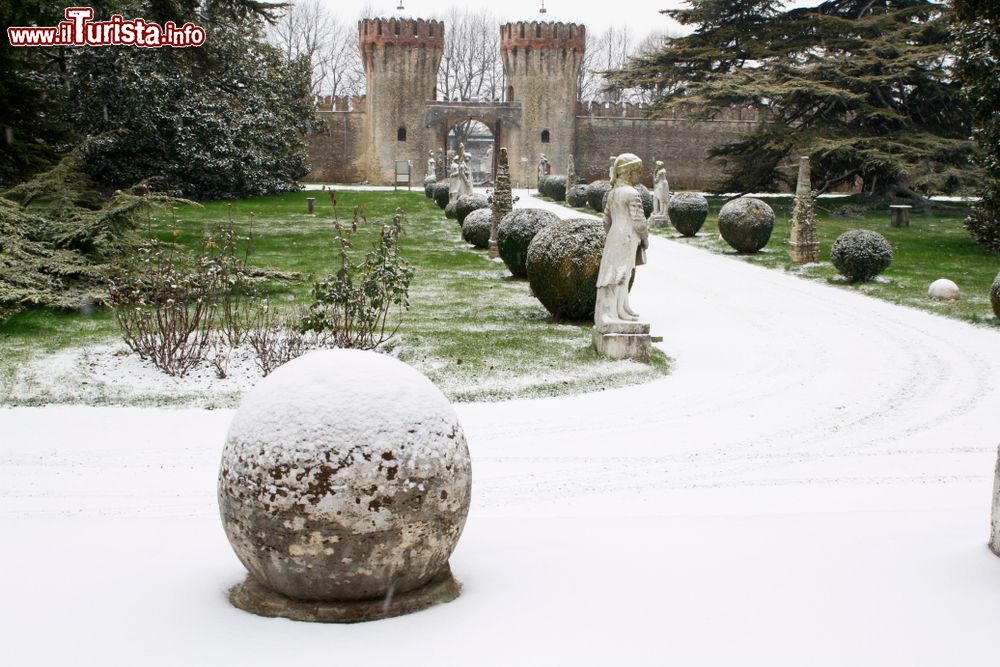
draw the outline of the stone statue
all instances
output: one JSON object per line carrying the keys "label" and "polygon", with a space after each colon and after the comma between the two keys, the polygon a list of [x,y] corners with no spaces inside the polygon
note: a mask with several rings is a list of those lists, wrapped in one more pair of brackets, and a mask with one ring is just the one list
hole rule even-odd
{"label": "stone statue", "polygon": [[426,177],[432,177],[436,178],[437,173],[436,170],[436,162],[433,151],[430,151],[428,155],[427,165],[426,170]]}
{"label": "stone statue", "polygon": [[571,187],[576,184],[577,174],[576,176],[574,157],[571,155],[569,155],[568,160],[566,188],[567,193]]}
{"label": "stone statue", "polygon": [[446,175],[445,170],[447,166],[447,162],[445,160],[443,151],[439,148],[436,152],[437,156],[435,178],[439,181],[443,181]]}
{"label": "stone statue", "polygon": [[636,155],[627,153],[616,157],[610,174],[612,188],[608,195],[604,213],[604,224],[607,234],[598,274],[594,326],[592,330],[592,339],[595,350],[600,354],[617,359],[631,359],[649,363],[652,340],[649,324],[638,322],[638,314],[629,306],[629,289],[634,268],[646,262],[645,251],[648,247],[648,226],[640,197],[636,188],[643,163]]}
{"label": "stone statue", "polygon": [[549,163],[546,155],[543,153],[540,155],[537,170],[537,175],[538,183],[540,183],[543,178],[549,174]]}
{"label": "stone statue", "polygon": [[452,156],[449,171],[449,203],[456,201],[459,196],[461,196],[459,191],[461,186],[460,179],[461,168],[459,165],[459,161],[458,156]]}
{"label": "stone statue", "polygon": [[492,259],[499,257],[497,242],[497,227],[504,216],[511,211],[513,205],[507,149],[502,147],[499,154],[494,189],[491,204],[492,213],[489,246],[489,255]]}
{"label": "stone statue", "polygon": [[669,186],[667,178],[667,174],[662,161],[657,160],[655,163],[654,182],[653,193],[654,197],[653,216],[660,216],[666,218],[670,196]]}
{"label": "stone statue", "polygon": [[471,157],[466,154],[465,150],[464,143],[460,143],[458,153],[456,159],[458,166],[458,183],[459,197],[463,195],[472,194],[473,190],[471,175]]}

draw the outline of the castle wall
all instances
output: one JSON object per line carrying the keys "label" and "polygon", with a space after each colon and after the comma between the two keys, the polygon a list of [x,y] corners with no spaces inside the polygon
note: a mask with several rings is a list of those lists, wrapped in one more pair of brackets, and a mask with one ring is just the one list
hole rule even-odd
{"label": "castle wall", "polygon": [[368,115],[362,111],[346,111],[319,111],[318,115],[328,129],[328,133],[310,133],[307,137],[311,170],[304,180],[315,182],[358,183],[367,181],[365,153],[365,128]]}

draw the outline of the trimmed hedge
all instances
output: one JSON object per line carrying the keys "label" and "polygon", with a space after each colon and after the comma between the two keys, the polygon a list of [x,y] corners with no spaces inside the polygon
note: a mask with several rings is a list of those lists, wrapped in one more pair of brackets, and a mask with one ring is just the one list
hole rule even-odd
{"label": "trimmed hedge", "polygon": [[694,237],[702,227],[707,217],[709,207],[707,199],[702,195],[695,193],[678,193],[673,195],[669,201],[667,214],[670,222],[679,233],[686,237]]}
{"label": "trimmed hedge", "polygon": [[992,308],[995,316],[1000,320],[1000,272],[992,284],[990,291],[990,299]]}
{"label": "trimmed hedge", "polygon": [[424,188],[425,196],[429,198],[433,198],[433,191],[434,187],[437,182],[435,177],[431,176],[427,176],[424,180]]}
{"label": "trimmed hedge", "polygon": [[438,182],[433,186],[432,197],[436,205],[441,209],[445,209],[449,202],[449,184],[446,182]]}
{"label": "trimmed hedge", "polygon": [[633,187],[638,191],[643,207],[644,215],[647,219],[652,215],[654,204],[653,194],[642,184],[637,184]]}
{"label": "trimmed hedge", "polygon": [[489,245],[490,230],[492,218],[492,210],[489,208],[480,208],[471,212],[467,215],[462,223],[462,238],[468,243],[478,248],[487,249]]}
{"label": "trimmed hedge", "polygon": [[564,320],[584,320],[593,318],[596,301],[596,286],[605,240],[603,225],[597,221],[582,219],[558,220],[541,229],[528,246],[526,266],[528,278],[532,292],[552,315]]}
{"label": "trimmed hedge", "polygon": [[444,209],[446,218],[451,219],[457,219],[457,207],[458,199],[447,204]]}
{"label": "trimmed hedge", "polygon": [[838,272],[852,282],[863,282],[871,280],[890,266],[893,256],[891,245],[884,236],[869,230],[850,230],[838,236],[831,249],[831,261]]}
{"label": "trimmed hedge", "polygon": [[552,213],[541,209],[524,208],[513,210],[502,218],[497,229],[497,245],[500,256],[514,277],[527,278],[527,273],[526,263],[528,246],[539,231],[548,225],[558,221],[558,217]]}
{"label": "trimmed hedge", "polygon": [[586,207],[588,203],[587,196],[587,186],[579,184],[571,187],[567,193],[566,200],[569,206],[581,208]]}
{"label": "trimmed hedge", "polygon": [[566,197],[566,176],[554,175],[546,177],[545,184],[544,195],[556,201],[565,201]]}
{"label": "trimmed hedge", "polygon": [[551,176],[543,176],[538,179],[537,186],[537,191],[544,196],[547,183],[547,181]]}
{"label": "trimmed hedge", "polygon": [[725,204],[720,211],[718,219],[719,230],[724,240],[737,251],[744,254],[756,253],[766,245],[770,238],[774,225],[774,213],[770,206],[758,199],[746,197],[740,197]]}
{"label": "trimmed hedge", "polygon": [[489,203],[485,195],[477,193],[467,195],[463,195],[456,200],[456,217],[460,225],[471,212],[480,209],[487,208]]}
{"label": "trimmed hedge", "polygon": [[599,213],[603,213],[605,196],[612,189],[609,181],[594,181],[587,186],[587,195],[588,205],[594,210]]}

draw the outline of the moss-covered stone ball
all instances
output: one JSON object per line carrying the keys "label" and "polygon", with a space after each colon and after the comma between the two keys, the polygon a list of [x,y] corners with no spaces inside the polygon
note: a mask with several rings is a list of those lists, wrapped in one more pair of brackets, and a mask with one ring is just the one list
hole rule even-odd
{"label": "moss-covered stone ball", "polygon": [[475,193],[467,195],[463,195],[457,199],[455,203],[456,217],[459,223],[462,224],[467,216],[472,212],[479,209],[487,208],[489,204],[487,197],[484,194]]}
{"label": "moss-covered stone ball", "polygon": [[610,182],[606,181],[594,181],[587,186],[587,195],[588,205],[594,210],[599,213],[603,213],[605,197],[611,188]]}
{"label": "moss-covered stone ball", "polygon": [[719,230],[724,240],[737,251],[744,254],[756,253],[766,245],[770,238],[774,225],[774,213],[771,207],[759,199],[740,197],[725,204],[720,211],[718,219]]}
{"label": "moss-covered stone ball", "polygon": [[999,272],[991,286],[990,293],[991,306],[995,316],[1000,320],[1000,274]]}
{"label": "moss-covered stone ball", "polygon": [[707,217],[709,207],[707,199],[701,194],[685,192],[674,194],[668,202],[668,216],[671,223],[680,234],[686,237],[694,237],[702,227]]}
{"label": "moss-covered stone ball", "polygon": [[446,182],[438,182],[433,186],[432,197],[435,203],[440,209],[445,209],[449,202],[449,184]]}
{"label": "moss-covered stone ball", "polygon": [[467,215],[462,223],[462,238],[468,243],[478,248],[487,248],[489,243],[492,215],[492,210],[489,208],[480,208],[473,211]]}
{"label": "moss-covered stone ball", "polygon": [[433,190],[434,186],[437,182],[435,176],[426,176],[423,183],[424,187],[425,196],[429,198],[433,198]]}
{"label": "moss-covered stone ball", "polygon": [[457,200],[447,203],[444,210],[446,218],[451,219],[457,219]]}
{"label": "moss-covered stone ball", "polygon": [[892,248],[887,239],[879,233],[868,230],[849,230],[840,235],[835,241],[831,249],[831,261],[838,272],[852,282],[863,282],[871,280],[889,267],[893,258]]}
{"label": "moss-covered stone ball", "polygon": [[599,221],[581,219],[559,220],[547,226],[537,233],[528,248],[526,265],[528,277],[532,292],[552,315],[564,320],[584,320],[593,318],[596,300],[596,284],[605,241],[605,230]]}
{"label": "moss-covered stone ball", "polygon": [[566,200],[568,205],[573,207],[582,208],[587,206],[587,185],[578,184],[571,187],[567,193]]}
{"label": "moss-covered stone ball", "polygon": [[513,210],[502,218],[497,229],[497,245],[500,256],[514,277],[527,278],[526,264],[528,247],[536,234],[548,225],[558,221],[558,217],[552,213],[541,209],[527,208]]}

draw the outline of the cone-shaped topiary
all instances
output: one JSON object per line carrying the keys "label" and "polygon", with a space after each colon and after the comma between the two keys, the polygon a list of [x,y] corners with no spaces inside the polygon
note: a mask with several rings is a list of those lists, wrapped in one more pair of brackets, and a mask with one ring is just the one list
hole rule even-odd
{"label": "cone-shaped topiary", "polygon": [[838,236],[831,249],[831,261],[838,272],[852,282],[861,282],[868,281],[881,273],[890,266],[893,256],[891,245],[883,235],[867,230],[850,230]]}
{"label": "cone-shaped topiary", "polygon": [[718,219],[719,230],[724,240],[738,252],[746,254],[756,253],[766,245],[772,233],[774,224],[774,213],[771,207],[762,201],[752,198],[740,197],[725,204],[720,211]]}
{"label": "cone-shaped topiary", "polygon": [[451,219],[457,219],[457,200],[447,203],[444,210],[446,218]]}
{"label": "cone-shaped topiary", "polygon": [[696,193],[676,193],[671,198],[668,205],[668,216],[671,223],[679,233],[686,237],[694,237],[703,225],[707,217],[709,206],[705,197]]}
{"label": "cone-shaped topiary", "polygon": [[524,208],[514,210],[509,213],[501,220],[497,230],[497,245],[500,256],[514,277],[527,278],[526,262],[528,246],[536,234],[547,225],[558,221],[558,217],[551,213],[541,209]]}
{"label": "cone-shaped topiary", "polygon": [[532,292],[552,315],[565,320],[583,320],[593,318],[596,300],[596,286],[605,240],[603,225],[598,221],[581,219],[555,221],[538,232],[528,247],[526,267]]}
{"label": "cone-shaped topiary", "polygon": [[1000,320],[1000,272],[997,276],[992,284],[990,292],[990,299],[992,308],[995,315]]}
{"label": "cone-shaped topiary", "polygon": [[610,190],[612,185],[607,181],[596,181],[591,183],[587,187],[587,196],[588,204],[591,208],[601,214],[604,209],[604,200],[605,196]]}
{"label": "cone-shaped topiary", "polygon": [[448,205],[450,193],[449,192],[449,184],[446,182],[438,182],[433,186],[432,197],[439,208],[444,209]]}
{"label": "cone-shaped topiary", "polygon": [[546,177],[545,184],[545,189],[544,194],[554,200],[559,201],[565,201],[566,195],[566,176],[554,175]]}
{"label": "cone-shaped topiary", "polygon": [[467,215],[476,210],[489,207],[489,203],[486,196],[478,193],[463,195],[456,200],[456,215],[459,225],[463,223]]}
{"label": "cone-shaped topiary", "polygon": [[434,186],[437,182],[435,176],[427,176],[424,180],[424,191],[427,198],[433,198],[433,190]]}
{"label": "cone-shaped topiary", "polygon": [[491,229],[492,211],[490,208],[480,208],[473,211],[467,215],[462,223],[462,238],[468,243],[478,248],[487,248],[489,244],[490,233]]}
{"label": "cone-shaped topiary", "polygon": [[578,184],[571,187],[567,193],[566,201],[571,206],[581,208],[587,206],[587,185]]}

